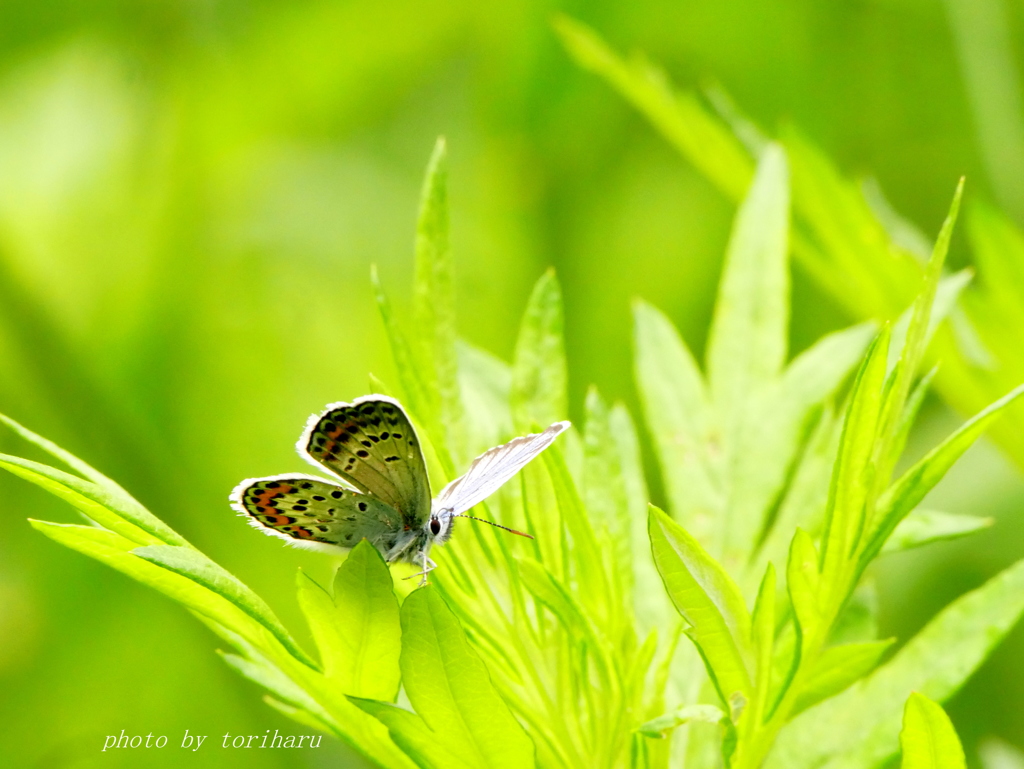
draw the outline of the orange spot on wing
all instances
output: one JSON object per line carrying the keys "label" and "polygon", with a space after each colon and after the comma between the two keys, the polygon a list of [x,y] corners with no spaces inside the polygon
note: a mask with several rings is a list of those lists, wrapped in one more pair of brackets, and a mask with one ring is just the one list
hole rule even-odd
{"label": "orange spot on wing", "polygon": [[273,498],[277,495],[281,493],[289,494],[295,491],[295,487],[286,485],[271,489],[263,489],[257,492],[255,496],[255,505],[263,507],[274,507]]}

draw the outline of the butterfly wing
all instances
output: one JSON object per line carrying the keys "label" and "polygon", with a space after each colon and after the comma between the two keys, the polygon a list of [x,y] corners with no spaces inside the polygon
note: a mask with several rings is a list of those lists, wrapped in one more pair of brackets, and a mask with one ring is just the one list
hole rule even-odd
{"label": "butterfly wing", "polygon": [[400,404],[392,398],[380,395],[367,395],[350,402],[329,405],[322,414],[311,417],[297,445],[299,452],[316,465],[324,467],[361,491],[374,496],[400,513],[404,524],[416,529],[425,523],[430,510],[430,487],[425,464],[419,442],[411,423]]}
{"label": "butterfly wing", "polygon": [[468,510],[495,492],[555,440],[557,436],[571,425],[567,420],[553,424],[541,433],[518,437],[507,443],[489,450],[475,459],[466,473],[444,487],[434,502],[434,510],[451,509],[453,515],[458,515]]}
{"label": "butterfly wing", "polygon": [[233,508],[247,516],[250,524],[268,534],[282,538],[296,546],[333,552],[338,548],[351,548],[365,537],[382,553],[388,553],[403,534],[403,524],[400,514],[392,507],[375,497],[311,476],[292,474],[244,480],[233,490],[230,497]]}

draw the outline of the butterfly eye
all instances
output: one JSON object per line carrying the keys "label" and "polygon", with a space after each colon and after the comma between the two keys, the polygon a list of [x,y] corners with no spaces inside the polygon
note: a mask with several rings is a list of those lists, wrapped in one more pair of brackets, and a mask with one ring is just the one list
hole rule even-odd
{"label": "butterfly eye", "polygon": [[436,536],[440,533],[441,529],[441,524],[440,520],[436,518],[432,518],[430,522],[430,530],[433,535]]}

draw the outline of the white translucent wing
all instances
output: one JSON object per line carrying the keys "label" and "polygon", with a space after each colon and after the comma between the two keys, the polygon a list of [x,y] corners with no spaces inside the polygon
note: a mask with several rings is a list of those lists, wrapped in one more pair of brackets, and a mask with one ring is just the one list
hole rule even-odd
{"label": "white translucent wing", "polygon": [[451,509],[453,515],[459,515],[490,496],[554,441],[557,436],[570,426],[570,421],[561,421],[553,424],[541,433],[518,437],[503,445],[492,448],[475,459],[466,473],[443,488],[433,503],[433,510]]}

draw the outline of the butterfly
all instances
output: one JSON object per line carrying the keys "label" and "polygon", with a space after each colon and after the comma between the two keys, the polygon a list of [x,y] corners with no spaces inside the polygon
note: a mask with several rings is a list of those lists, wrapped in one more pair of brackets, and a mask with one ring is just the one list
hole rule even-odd
{"label": "butterfly", "polygon": [[[474,518],[464,513],[499,489],[571,425],[568,421],[556,422],[541,433],[525,435],[477,456],[464,475],[451,482],[432,500],[424,456],[411,421],[398,401],[384,395],[365,395],[349,403],[329,404],[322,413],[311,416],[296,446],[298,453],[316,467],[333,475],[331,480],[307,474],[288,474],[243,480],[230,494],[231,505],[255,527],[299,547],[334,552],[347,550],[365,538],[379,551],[387,562],[405,561],[421,565],[421,586],[436,565],[429,557],[430,546],[443,544],[450,538],[455,517]],[[519,535],[530,536],[489,521],[482,521]]]}

